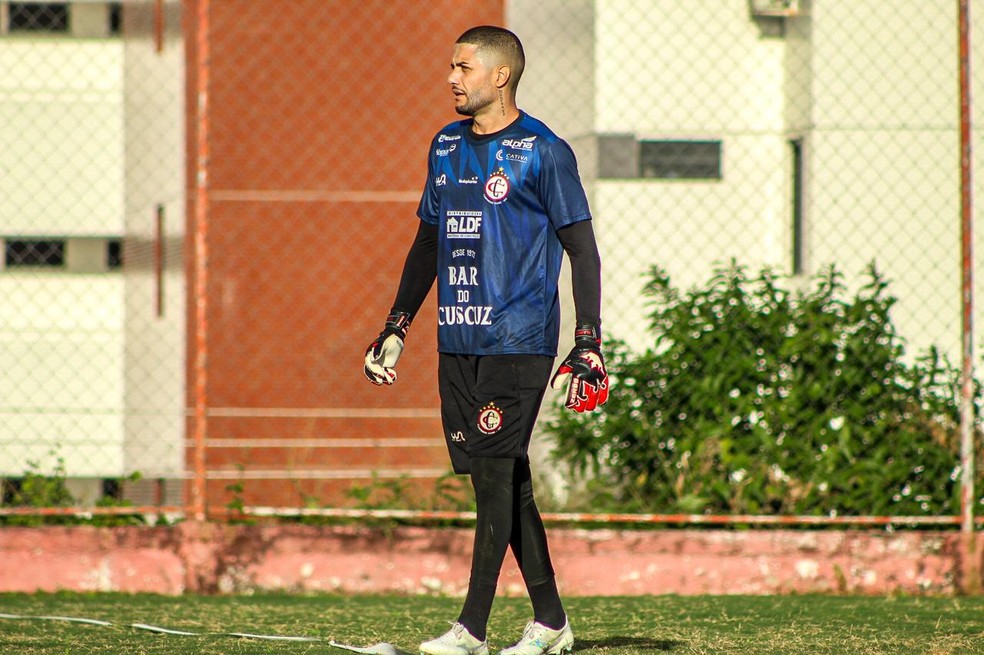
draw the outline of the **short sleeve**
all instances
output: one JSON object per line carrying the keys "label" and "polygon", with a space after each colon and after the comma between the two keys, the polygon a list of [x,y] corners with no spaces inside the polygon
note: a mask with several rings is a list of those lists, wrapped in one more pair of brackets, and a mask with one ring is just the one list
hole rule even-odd
{"label": "short sleeve", "polygon": [[541,166],[537,182],[538,195],[555,229],[559,229],[568,225],[591,218],[587,198],[579,176],[574,152],[564,140],[558,140],[541,150]]}
{"label": "short sleeve", "polygon": [[[433,225],[439,224],[439,203],[435,183],[435,175],[434,158],[430,154],[428,157],[428,172],[424,187],[417,211],[417,216],[426,223]],[[429,151],[433,152],[434,149],[433,144]]]}

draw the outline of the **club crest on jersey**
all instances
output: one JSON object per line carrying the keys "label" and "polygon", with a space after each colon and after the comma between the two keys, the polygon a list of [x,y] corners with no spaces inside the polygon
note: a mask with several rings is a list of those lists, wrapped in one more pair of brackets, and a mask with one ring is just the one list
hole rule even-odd
{"label": "club crest on jersey", "polygon": [[510,181],[503,168],[499,166],[490,176],[485,184],[484,191],[484,195],[487,201],[493,204],[498,204],[505,201],[509,193],[511,185]]}
{"label": "club crest on jersey", "polygon": [[503,413],[501,409],[496,406],[493,401],[483,406],[479,414],[477,422],[477,426],[480,431],[485,434],[493,434],[497,432],[502,428],[503,418]]}

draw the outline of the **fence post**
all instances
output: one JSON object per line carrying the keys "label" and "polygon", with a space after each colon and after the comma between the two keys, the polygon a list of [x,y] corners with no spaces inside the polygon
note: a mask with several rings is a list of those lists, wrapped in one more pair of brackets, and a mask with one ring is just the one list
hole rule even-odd
{"label": "fence post", "polygon": [[961,528],[963,548],[962,592],[969,594],[979,593],[980,588],[979,569],[976,555],[974,511],[975,507],[974,479],[975,475],[974,449],[975,425],[974,399],[973,324],[974,298],[973,294],[974,268],[972,193],[972,167],[970,73],[970,0],[958,0],[960,111],[961,226],[962,254],[962,313],[961,446]]}
{"label": "fence post", "polygon": [[205,445],[207,432],[208,308],[208,198],[209,118],[208,114],[209,62],[209,0],[197,0],[196,61],[196,145],[194,271],[195,333],[194,338],[194,403],[192,515],[195,521],[203,521],[206,517]]}

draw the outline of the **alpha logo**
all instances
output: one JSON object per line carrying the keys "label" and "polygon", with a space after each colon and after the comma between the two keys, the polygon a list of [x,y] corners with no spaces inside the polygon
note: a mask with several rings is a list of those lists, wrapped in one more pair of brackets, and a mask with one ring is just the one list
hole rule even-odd
{"label": "alpha logo", "polygon": [[486,200],[493,204],[498,204],[505,201],[510,191],[510,180],[501,166],[493,172],[485,184],[484,193]]}
{"label": "alpha logo", "polygon": [[457,145],[456,143],[451,143],[447,148],[441,149],[442,148],[435,149],[435,155],[442,157],[448,155],[456,149]]}
{"label": "alpha logo", "polygon": [[441,175],[435,178],[435,186],[439,187],[447,185],[447,175],[442,173]]}
{"label": "alpha logo", "polygon": [[454,141],[460,140],[461,136],[459,135],[450,135],[440,134],[438,140],[439,143]]}
{"label": "alpha logo", "polygon": [[446,215],[446,237],[449,239],[477,239],[481,238],[482,211],[474,211],[464,210],[456,211],[448,211]]}
{"label": "alpha logo", "polygon": [[494,402],[490,402],[483,407],[478,415],[477,426],[480,431],[485,434],[493,434],[497,432],[502,428],[503,420],[503,413],[501,409],[496,406]]}
{"label": "alpha logo", "polygon": [[451,432],[449,436],[451,441],[461,443],[465,442],[465,438],[463,432],[459,430],[460,431]]}
{"label": "alpha logo", "polygon": [[533,147],[533,143],[537,137],[536,135],[519,140],[520,139],[503,139],[502,146],[518,150],[532,151]]}

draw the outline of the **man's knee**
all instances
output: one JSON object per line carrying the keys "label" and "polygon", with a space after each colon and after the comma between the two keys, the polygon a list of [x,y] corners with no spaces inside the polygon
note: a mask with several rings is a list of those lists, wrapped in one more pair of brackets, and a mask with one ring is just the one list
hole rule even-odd
{"label": "man's knee", "polygon": [[476,501],[480,498],[504,496],[507,500],[512,497],[516,459],[512,458],[484,457],[471,457],[470,462],[472,484],[476,494]]}

